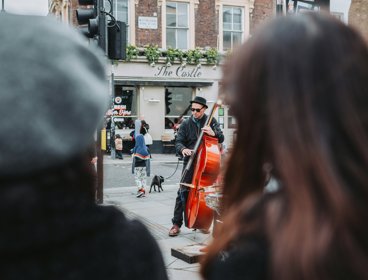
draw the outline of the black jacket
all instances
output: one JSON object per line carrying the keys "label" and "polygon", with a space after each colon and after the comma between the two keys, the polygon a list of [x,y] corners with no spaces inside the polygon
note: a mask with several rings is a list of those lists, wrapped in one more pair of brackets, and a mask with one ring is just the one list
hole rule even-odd
{"label": "black jacket", "polygon": [[[8,205],[10,200],[3,197],[5,202],[0,205],[0,218],[2,222],[2,228],[0,232],[0,279],[5,280],[21,279],[34,280],[130,280],[134,279],[147,280],[168,280],[162,256],[157,243],[147,229],[141,222],[134,220],[128,220],[123,213],[110,206],[97,206],[92,203],[78,200],[69,200],[58,192],[53,195],[60,200],[52,199],[44,200],[31,191],[29,197],[17,205]],[[44,190],[51,193],[56,190]]]}
{"label": "black jacket", "polygon": [[[204,115],[199,121],[199,127],[195,122],[193,116],[187,119],[180,125],[176,140],[176,152],[181,155],[182,150],[186,148],[193,149],[203,126],[205,125],[207,119],[207,115]],[[215,137],[218,138],[219,143],[222,143],[224,140],[224,136],[218,123],[214,117],[211,122],[211,127],[215,133]],[[187,161],[188,159],[190,157],[187,157]]]}

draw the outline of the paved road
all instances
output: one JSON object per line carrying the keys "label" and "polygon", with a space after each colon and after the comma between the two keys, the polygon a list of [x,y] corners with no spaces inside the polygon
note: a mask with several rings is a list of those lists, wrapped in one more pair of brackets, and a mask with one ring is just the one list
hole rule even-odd
{"label": "paved road", "polygon": [[[182,227],[182,231],[180,235],[174,238],[168,236],[169,229],[172,225],[171,220],[175,202],[176,194],[178,187],[177,183],[179,180],[182,168],[182,163],[180,162],[178,169],[173,177],[165,181],[163,188],[164,192],[159,193],[157,192],[147,193],[146,197],[142,198],[135,198],[136,189],[131,171],[131,158],[126,155],[124,160],[111,159],[108,155],[104,157],[104,205],[114,205],[123,211],[128,218],[133,219],[137,219],[144,223],[157,241],[161,249],[170,280],[200,280],[199,269],[199,263],[189,264],[172,256],[170,251],[174,248],[178,249],[189,248],[189,250],[199,252],[199,248],[208,243],[213,237],[209,234],[206,235],[188,228]],[[167,177],[173,173],[177,165],[178,159],[173,155],[154,154],[152,161],[152,174],[158,174]],[[152,177],[147,180],[150,183]]]}
{"label": "paved road", "polygon": [[[128,187],[135,186],[134,176],[131,172],[131,166],[132,162],[130,157],[126,154],[123,160],[104,158],[104,188]],[[170,176],[175,172],[175,174],[170,178],[165,180],[165,184],[170,185],[176,184],[180,181],[180,177],[183,166],[182,161],[178,162],[177,158],[173,155],[172,156],[168,155],[163,156],[161,155],[153,155],[151,162],[151,176],[147,180],[147,185],[149,186],[154,175],[160,175],[167,179]]]}

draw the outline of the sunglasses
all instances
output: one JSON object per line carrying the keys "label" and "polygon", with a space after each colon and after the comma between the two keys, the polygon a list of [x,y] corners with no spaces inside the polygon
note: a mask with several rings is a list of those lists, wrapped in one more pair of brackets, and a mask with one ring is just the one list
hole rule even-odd
{"label": "sunglasses", "polygon": [[191,110],[192,112],[197,111],[195,112],[199,112],[205,107],[203,107],[199,109],[193,108],[191,108]]}

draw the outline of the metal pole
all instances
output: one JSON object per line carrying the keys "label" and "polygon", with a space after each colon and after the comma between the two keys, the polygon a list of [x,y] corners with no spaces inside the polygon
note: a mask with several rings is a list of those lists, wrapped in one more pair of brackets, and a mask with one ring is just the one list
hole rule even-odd
{"label": "metal pole", "polygon": [[97,187],[96,200],[97,204],[102,204],[103,202],[103,188],[104,190],[103,183],[103,172],[104,174],[103,165],[103,154],[101,151],[101,133],[102,127],[98,127],[97,134],[97,143],[96,147],[97,155]]}
{"label": "metal pole", "polygon": [[[115,142],[114,144],[115,136],[115,125],[114,116],[111,116],[111,120],[110,135],[110,154],[112,159],[115,159]],[[114,108],[115,89],[114,78],[114,73],[111,73],[111,78],[110,82],[111,88],[111,95],[112,107]]]}
{"label": "metal pole", "polygon": [[1,12],[5,12],[4,5],[4,0],[2,0],[2,8]]}

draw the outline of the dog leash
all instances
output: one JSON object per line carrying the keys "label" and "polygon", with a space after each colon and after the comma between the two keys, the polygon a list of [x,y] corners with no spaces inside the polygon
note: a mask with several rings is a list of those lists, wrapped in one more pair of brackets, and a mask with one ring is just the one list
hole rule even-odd
{"label": "dog leash", "polygon": [[178,162],[177,163],[176,168],[172,174],[168,177],[165,177],[165,180],[170,178],[173,177],[177,170],[179,165],[179,163],[181,160],[182,159],[178,158]]}

